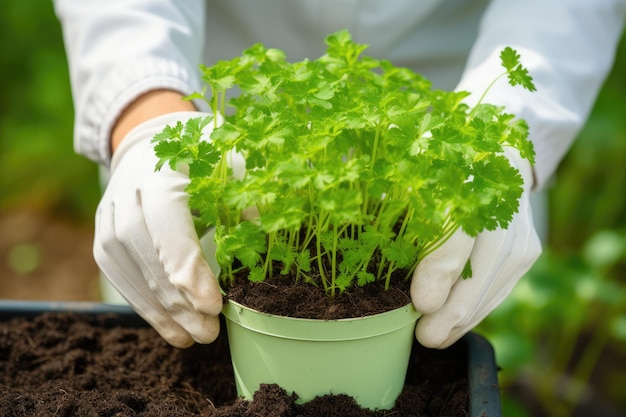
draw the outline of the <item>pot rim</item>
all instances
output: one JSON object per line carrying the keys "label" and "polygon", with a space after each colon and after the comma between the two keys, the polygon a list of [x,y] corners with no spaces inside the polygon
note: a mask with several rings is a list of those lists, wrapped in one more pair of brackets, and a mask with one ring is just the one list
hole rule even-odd
{"label": "pot rim", "polygon": [[298,318],[269,314],[246,306],[229,299],[223,306],[222,313],[227,319],[243,327],[266,335],[290,339],[325,341],[334,341],[367,338],[394,332],[409,325],[414,326],[421,315],[415,308],[412,303],[386,312],[360,317],[329,320],[317,319]]}

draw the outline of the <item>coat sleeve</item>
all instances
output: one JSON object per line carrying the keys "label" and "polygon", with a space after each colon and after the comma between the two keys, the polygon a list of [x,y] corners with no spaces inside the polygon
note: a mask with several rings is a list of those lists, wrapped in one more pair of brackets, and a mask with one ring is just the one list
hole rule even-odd
{"label": "coat sleeve", "polygon": [[600,89],[612,66],[617,45],[622,33],[626,11],[626,0],[529,0],[525,1],[493,0],[482,19],[477,39],[472,49],[462,77],[457,89],[472,92],[468,102],[476,101],[491,81],[504,70],[500,63],[499,53],[504,47],[510,46],[520,54],[522,64],[528,68],[537,88],[536,92],[528,92],[519,86],[510,87],[505,79],[500,79],[484,98],[484,102],[505,106],[506,111],[513,113],[527,121],[530,129],[530,138],[534,144],[537,156],[535,167],[535,190],[545,186],[586,121]]}
{"label": "coat sleeve", "polygon": [[55,11],[61,23],[69,66],[75,114],[74,145],[77,152],[102,165],[108,166],[110,162],[109,137],[113,126],[123,109],[142,94],[154,89],[170,89],[186,94],[199,90],[200,84],[197,66],[201,61],[204,32],[204,0],[169,1],[133,0],[55,0]]}

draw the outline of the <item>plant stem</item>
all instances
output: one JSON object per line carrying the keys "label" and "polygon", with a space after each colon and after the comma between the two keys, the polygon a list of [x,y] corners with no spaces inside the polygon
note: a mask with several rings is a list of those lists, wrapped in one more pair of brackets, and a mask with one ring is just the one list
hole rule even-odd
{"label": "plant stem", "polygon": [[[316,226],[315,231],[316,239],[315,237],[316,250],[316,254],[315,258],[317,259],[318,268],[321,280],[326,292],[328,289],[328,285],[324,270],[322,259],[321,232],[321,228],[319,222]],[[318,222],[322,220],[318,218]]]}
{"label": "plant stem", "polygon": [[374,163],[376,160],[379,142],[380,134],[381,124],[379,123],[376,128],[375,134],[374,137],[374,142],[372,148],[370,167],[370,173],[373,173]]}
{"label": "plant stem", "polygon": [[422,261],[425,257],[443,245],[459,228],[459,226],[455,224],[448,218],[448,219],[442,228],[442,230],[438,238],[426,244],[423,248],[418,258],[418,263]]}
{"label": "plant stem", "polygon": [[263,268],[263,273],[265,277],[271,277],[273,273],[273,264],[271,258],[271,252],[275,242],[276,236],[276,232],[268,233],[267,246],[267,251],[265,256],[265,260]]}
{"label": "plant stem", "polygon": [[470,123],[468,122],[471,121],[476,110],[482,102],[486,96],[487,94],[496,82],[501,78],[507,74],[507,72],[506,71],[501,74],[494,78],[494,79],[487,87],[483,92],[477,103],[474,106],[470,112],[467,119],[466,123]]}
{"label": "plant stem", "polygon": [[379,265],[376,277],[377,280],[380,280],[382,276],[384,268],[386,261],[386,256],[382,253],[381,252],[381,256]]}
{"label": "plant stem", "polygon": [[425,244],[418,254],[417,260],[411,267],[407,272],[404,279],[407,280],[411,277],[420,262],[427,256],[443,245],[460,227],[448,219],[445,224],[442,228],[442,232],[437,239],[434,240]]}
{"label": "plant stem", "polygon": [[[210,106],[212,111],[214,115],[217,113],[218,105],[218,96],[216,90],[212,87],[210,87],[211,91],[211,101]],[[217,119],[218,118],[214,117],[213,124],[214,128],[217,128]]]}
{"label": "plant stem", "polygon": [[331,296],[334,297],[335,295],[336,284],[337,258],[337,250],[339,235],[336,227],[333,227],[333,245],[331,253]]}
{"label": "plant stem", "polygon": [[390,281],[393,273],[396,269],[395,265],[396,263],[395,261],[391,261],[388,266],[385,281],[385,290],[388,290],[390,285]]}
{"label": "plant stem", "polygon": [[[224,116],[225,116],[225,112],[226,96],[226,91],[222,91],[221,94],[220,100],[221,104],[220,109],[221,107],[221,115]],[[217,127],[217,125],[214,126]]]}

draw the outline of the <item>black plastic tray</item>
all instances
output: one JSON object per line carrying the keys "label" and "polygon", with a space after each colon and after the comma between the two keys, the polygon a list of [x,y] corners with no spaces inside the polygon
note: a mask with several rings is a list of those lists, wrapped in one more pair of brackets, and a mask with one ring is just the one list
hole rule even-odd
{"label": "black plastic tray", "polygon": [[[495,354],[492,346],[484,337],[472,332],[463,337],[468,347],[468,374],[470,394],[470,417],[502,417],[502,411],[495,358]],[[30,318],[46,312],[65,312],[70,311],[82,314],[92,315],[113,313],[117,315],[120,326],[135,327],[143,327],[149,325],[128,306],[86,302],[50,302],[28,301],[0,301],[0,321],[5,321],[18,317]]]}

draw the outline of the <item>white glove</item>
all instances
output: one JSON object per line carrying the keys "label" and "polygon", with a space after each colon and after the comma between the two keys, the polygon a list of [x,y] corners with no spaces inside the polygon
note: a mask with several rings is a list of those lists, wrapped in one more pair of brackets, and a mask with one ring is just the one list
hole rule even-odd
{"label": "white glove", "polygon": [[156,159],[151,139],[167,125],[175,125],[178,120],[184,122],[193,117],[208,116],[205,112],[178,112],[157,117],[140,124],[128,133],[113,156],[111,167],[111,177],[96,214],[94,253],[95,259],[105,276],[129,303],[167,342],[177,347],[187,347],[195,342],[208,343],[214,341],[219,332],[219,316],[222,306],[222,298],[217,280],[203,256],[188,205],[188,195],[184,190],[189,181],[186,174],[172,171],[166,163],[159,172],[155,172]]}
{"label": "white glove", "polygon": [[[528,161],[520,157],[516,150],[506,147],[505,153],[512,165],[518,169],[524,180],[524,191],[521,197],[519,209],[506,230],[500,229],[484,232],[473,238],[459,230],[439,248],[424,258],[417,267],[411,283],[411,296],[416,309],[424,315],[417,322],[416,333],[417,340],[426,347],[443,349],[454,343],[479,323],[506,298],[520,278],[528,271],[541,253],[541,244],[533,223],[529,194],[533,183],[532,169]],[[460,277],[468,258],[471,259],[472,277],[467,279]]]}

